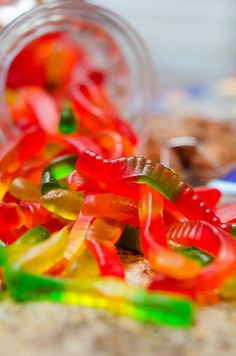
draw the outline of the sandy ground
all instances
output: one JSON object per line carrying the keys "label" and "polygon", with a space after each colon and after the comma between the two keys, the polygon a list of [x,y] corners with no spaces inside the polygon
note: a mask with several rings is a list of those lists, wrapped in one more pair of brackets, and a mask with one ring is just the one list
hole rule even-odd
{"label": "sandy ground", "polygon": [[156,355],[167,356],[178,355],[183,356],[202,355],[200,356],[236,355],[236,341],[235,337],[236,315],[236,308],[225,304],[203,309],[198,312],[196,325],[190,329],[186,330],[171,329],[166,327],[145,325],[124,317],[114,317],[100,310],[44,303],[40,304],[32,303],[23,305],[5,302],[0,305],[0,334],[1,356],[15,355],[19,356],[38,355],[50,356],[57,355],[79,356],[100,355]]}
{"label": "sandy ground", "polygon": [[[168,327],[147,325],[125,317],[115,317],[104,311],[88,308],[47,303],[38,303],[18,304],[8,300],[0,303],[0,356],[28,356],[35,355],[52,356],[56,355],[75,356],[107,355],[128,356],[134,355],[187,356],[202,355],[200,356],[236,355],[236,340],[235,336],[236,324],[236,307],[228,304],[222,304],[199,309],[195,325],[189,329],[172,329]],[[129,253],[122,253],[122,259],[126,267],[127,277],[130,281],[145,285],[150,277],[150,271],[146,262],[138,255],[134,256]]]}

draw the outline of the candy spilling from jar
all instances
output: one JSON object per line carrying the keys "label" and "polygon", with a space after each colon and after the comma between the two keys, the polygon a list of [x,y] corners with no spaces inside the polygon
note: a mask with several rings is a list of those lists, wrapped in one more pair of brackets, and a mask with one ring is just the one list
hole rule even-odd
{"label": "candy spilling from jar", "polygon": [[[226,206],[216,207],[222,195],[218,189],[207,187],[193,189],[181,180],[173,171],[153,161],[133,156],[137,139],[132,127],[121,117],[108,96],[105,85],[106,75],[80,60],[84,56],[67,41],[68,51],[57,52],[55,47],[59,34],[44,37],[41,44],[42,57],[33,57],[40,46],[18,56],[10,69],[7,95],[9,110],[14,121],[22,133],[0,148],[0,241],[0,262],[2,293],[18,301],[50,301],[101,308],[147,322],[185,327],[193,324],[195,304],[205,304],[219,301],[221,296],[234,298],[236,288],[234,275],[236,266],[236,202]],[[152,281],[145,289],[127,282],[125,270],[117,250],[117,245],[139,251],[149,263],[153,271]],[[33,69],[24,65],[28,60],[32,61]],[[57,61],[64,64],[55,69]],[[41,64],[36,63],[38,58],[43,58]]]}

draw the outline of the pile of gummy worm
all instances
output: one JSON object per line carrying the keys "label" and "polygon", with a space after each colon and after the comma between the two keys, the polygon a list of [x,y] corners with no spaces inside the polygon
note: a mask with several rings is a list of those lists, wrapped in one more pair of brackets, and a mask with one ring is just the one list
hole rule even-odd
{"label": "pile of gummy worm", "polygon": [[[131,126],[118,113],[107,94],[105,74],[92,66],[62,32],[45,36],[28,45],[14,60],[9,71],[6,99],[12,119],[19,132],[0,148],[0,272],[1,286],[0,299],[10,297],[18,301],[51,301],[106,309],[115,314],[129,316],[142,321],[185,327],[193,323],[196,304],[201,305],[218,302],[223,298],[233,300],[236,296],[236,202],[217,207],[222,193],[217,189],[208,187],[192,188],[182,181],[172,170],[150,160],[132,155],[138,140]],[[150,284],[145,289],[125,281],[125,271],[117,251],[117,246],[139,252],[148,261],[153,272]],[[57,68],[55,61],[64,64]],[[65,44],[61,50],[58,41]]]}

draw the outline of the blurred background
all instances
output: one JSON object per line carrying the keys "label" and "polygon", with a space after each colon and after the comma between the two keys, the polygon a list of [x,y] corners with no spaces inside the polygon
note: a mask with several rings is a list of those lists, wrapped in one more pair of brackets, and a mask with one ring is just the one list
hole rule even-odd
{"label": "blurred background", "polygon": [[151,132],[145,155],[155,160],[159,160],[164,164],[185,172],[185,178],[193,184],[204,183],[212,177],[221,175],[224,170],[228,170],[235,167],[236,157],[235,139],[236,109],[236,0],[147,0],[143,1],[129,0],[93,0],[92,2],[110,9],[123,16],[136,30],[141,36],[148,47],[154,62],[158,77],[158,87],[156,103],[156,114],[150,124]]}
{"label": "blurred background", "polygon": [[172,0],[147,0],[143,1],[131,0],[93,0],[92,2],[108,8],[118,13],[127,19],[143,38],[150,50],[158,72],[159,86],[164,87],[193,83],[198,83],[204,81],[213,81],[233,74],[236,70],[236,0]]}

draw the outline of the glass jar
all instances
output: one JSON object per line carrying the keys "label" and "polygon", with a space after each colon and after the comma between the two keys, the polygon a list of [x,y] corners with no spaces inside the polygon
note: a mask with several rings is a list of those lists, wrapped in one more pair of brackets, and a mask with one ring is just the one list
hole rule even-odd
{"label": "glass jar", "polygon": [[127,118],[142,137],[145,130],[147,118],[152,110],[155,94],[155,76],[151,60],[145,45],[138,35],[128,23],[119,16],[112,12],[101,7],[79,0],[58,0],[40,4],[19,17],[7,26],[0,34],[0,125],[5,141],[11,134],[13,129],[5,101],[6,78],[11,63],[16,55],[28,44],[33,40],[47,33],[62,31],[67,32],[78,45],[91,52],[95,62],[95,66],[106,70],[107,88],[109,95],[123,117]]}

